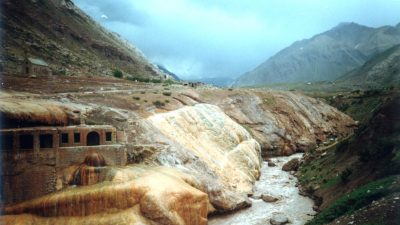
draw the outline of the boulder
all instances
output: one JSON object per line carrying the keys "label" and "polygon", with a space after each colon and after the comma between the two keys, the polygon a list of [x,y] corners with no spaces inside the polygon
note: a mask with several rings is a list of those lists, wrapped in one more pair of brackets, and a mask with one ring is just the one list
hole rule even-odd
{"label": "boulder", "polygon": [[273,225],[280,225],[287,224],[289,221],[288,217],[281,213],[273,215],[271,219],[270,218],[270,223]]}
{"label": "boulder", "polygon": [[294,159],[293,159],[283,165],[282,170],[287,171],[297,171],[300,165],[300,160],[296,158]]}
{"label": "boulder", "polygon": [[278,198],[265,194],[263,194],[262,196],[261,194],[261,199],[265,202],[275,202],[279,200]]}

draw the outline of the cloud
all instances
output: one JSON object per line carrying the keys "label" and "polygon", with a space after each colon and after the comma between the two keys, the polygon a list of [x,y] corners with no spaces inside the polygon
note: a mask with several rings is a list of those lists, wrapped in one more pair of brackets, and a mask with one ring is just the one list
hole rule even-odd
{"label": "cloud", "polygon": [[103,19],[108,19],[108,16],[104,14],[102,14],[101,17]]}
{"label": "cloud", "polygon": [[[237,76],[252,69],[280,50],[295,41],[309,37],[329,29],[339,23],[345,21],[357,22],[365,25],[376,26],[396,23],[400,1],[388,0],[384,2],[376,0],[327,0],[323,1],[305,0],[301,1],[289,0],[256,0],[252,1],[234,0],[126,0],[75,0],[76,4],[107,28],[120,34],[141,49],[150,60],[164,65],[179,75],[185,78],[220,76]],[[102,15],[107,15],[108,19],[104,19]]]}

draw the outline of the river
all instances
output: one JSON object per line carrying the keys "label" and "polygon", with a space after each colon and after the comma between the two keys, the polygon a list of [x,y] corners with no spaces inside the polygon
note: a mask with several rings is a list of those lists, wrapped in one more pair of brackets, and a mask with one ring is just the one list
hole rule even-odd
{"label": "river", "polygon": [[[311,199],[300,195],[296,186],[297,178],[287,172],[281,170],[282,166],[287,162],[294,158],[301,158],[302,154],[300,153],[285,157],[275,157],[270,160],[277,165],[274,167],[269,167],[267,162],[263,161],[261,176],[259,180],[255,184],[253,198],[251,197],[252,206],[250,207],[233,213],[220,215],[210,216],[208,224],[211,225],[254,225],[269,224],[270,219],[275,215],[279,214],[287,217],[292,225],[300,225],[304,224],[311,219],[315,212],[312,208],[314,204]],[[270,203],[265,202],[261,199],[257,199],[257,196],[261,196],[261,194],[266,194],[278,198],[278,201]]]}

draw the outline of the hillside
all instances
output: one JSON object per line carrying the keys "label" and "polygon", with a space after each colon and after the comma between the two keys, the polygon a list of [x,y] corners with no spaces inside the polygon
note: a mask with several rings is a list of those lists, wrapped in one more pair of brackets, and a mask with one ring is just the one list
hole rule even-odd
{"label": "hillside", "polygon": [[385,26],[377,28],[366,27],[355,23],[342,23],[332,29],[308,39],[295,42],[290,46],[282,50],[273,56],[253,70],[244,74],[237,79],[233,86],[247,86],[271,83],[302,82],[314,81],[333,80],[346,73],[364,64],[365,62],[376,54],[380,53],[395,45],[400,43],[400,25],[394,26]]}
{"label": "hillside", "polygon": [[1,68],[5,73],[16,74],[22,73],[22,64],[25,57],[25,51],[28,57],[40,58],[46,61],[55,75],[111,75],[114,69],[118,69],[128,74],[137,76],[154,77],[163,76],[161,72],[154,66],[150,64],[140,51],[117,35],[108,31],[95,22],[69,0],[39,0],[35,1],[25,0],[18,1],[6,0],[1,2],[1,18],[2,24],[0,33],[3,38],[1,49]]}
{"label": "hillside", "polygon": [[346,74],[338,79],[337,83],[341,85],[351,85],[354,87],[360,86],[358,87],[377,88],[391,86],[398,86],[400,83],[400,45],[397,45],[377,55],[368,61],[362,66]]}
{"label": "hillside", "polygon": [[[400,190],[398,183],[400,167],[399,154],[399,116],[398,111],[400,104],[398,94],[394,93],[390,96],[382,95],[378,106],[373,110],[369,110],[359,129],[351,136],[340,141],[335,145],[324,148],[319,148],[306,154],[302,165],[298,173],[300,184],[304,193],[314,196],[321,212],[308,224],[326,224],[332,220],[332,224],[348,224],[353,220],[352,224],[379,224],[398,224],[399,215],[392,208],[398,207],[398,198]],[[350,108],[361,108],[363,103],[356,102],[349,106],[348,112],[356,112]],[[358,113],[349,113],[356,117]]]}

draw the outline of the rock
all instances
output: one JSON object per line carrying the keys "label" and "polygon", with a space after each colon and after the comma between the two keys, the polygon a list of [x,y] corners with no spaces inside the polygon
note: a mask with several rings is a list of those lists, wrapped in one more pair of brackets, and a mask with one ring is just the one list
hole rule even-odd
{"label": "rock", "polygon": [[279,200],[278,198],[271,196],[269,195],[263,194],[262,193],[261,198],[264,202],[275,202]]}
{"label": "rock", "polygon": [[275,163],[271,161],[272,162],[268,162],[268,166],[271,167],[276,167],[276,164]]}
{"label": "rock", "polygon": [[300,165],[300,160],[296,158],[294,159],[293,159],[283,165],[282,170],[287,171],[297,171]]}
{"label": "rock", "polygon": [[289,219],[283,214],[280,213],[278,214],[273,215],[271,219],[270,218],[270,223],[273,225],[280,225],[287,224],[289,221]]}

